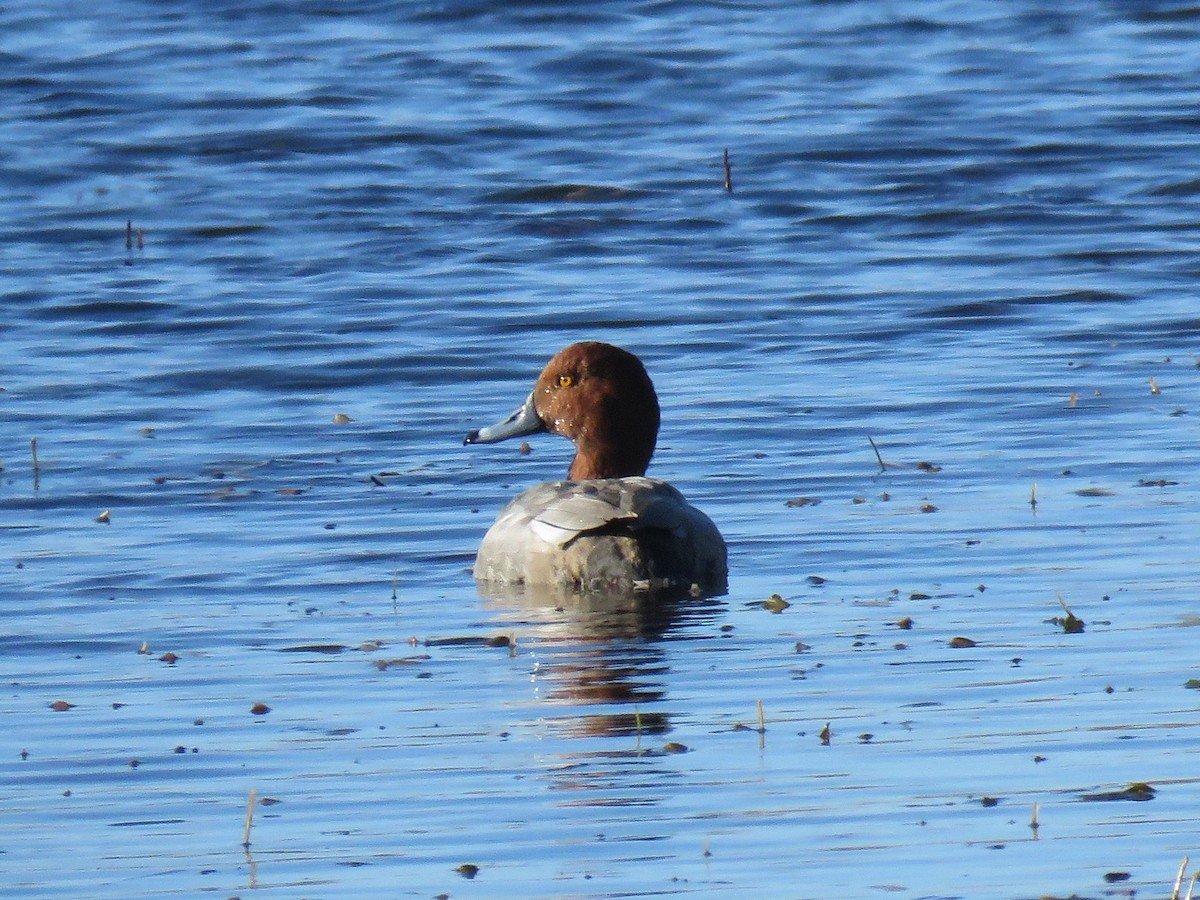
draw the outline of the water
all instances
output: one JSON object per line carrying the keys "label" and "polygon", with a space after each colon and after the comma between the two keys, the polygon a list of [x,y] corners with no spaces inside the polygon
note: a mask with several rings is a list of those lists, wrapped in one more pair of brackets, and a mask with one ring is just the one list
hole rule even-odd
{"label": "water", "polygon": [[[1197,851],[1194,652],[1197,509],[1197,127],[1200,8],[1182,3],[1067,3],[552,4],[7,4],[1,12],[0,321],[0,635],[6,688],[0,708],[0,896],[636,896],[907,897],[1166,896],[1182,855]],[[665,408],[653,474],[672,481],[720,525],[730,546],[730,594],[668,610],[521,608],[479,596],[466,571],[488,522],[515,490],[566,471],[566,442],[462,448],[462,434],[512,409],[554,350],[578,338],[615,341],[645,359]],[[1151,802],[1086,800],[1136,781],[1158,789]],[[240,846],[249,789],[278,803],[257,806],[248,852]],[[1059,595],[1087,627],[1064,635]],[[776,615],[760,604],[776,592],[792,603]],[[723,149],[730,149],[733,193],[723,190]]]}

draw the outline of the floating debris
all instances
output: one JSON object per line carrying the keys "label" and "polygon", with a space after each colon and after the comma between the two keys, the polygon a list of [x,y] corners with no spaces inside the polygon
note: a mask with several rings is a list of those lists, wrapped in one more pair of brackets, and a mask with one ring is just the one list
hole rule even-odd
{"label": "floating debris", "polygon": [[761,602],[761,606],[773,614],[778,614],[792,605],[779,594],[773,594],[766,600]]}
{"label": "floating debris", "polygon": [[260,716],[265,715],[271,711],[271,709],[267,704],[259,702],[254,704],[251,708],[251,713],[256,716]]}
{"label": "floating debris", "polygon": [[1058,600],[1066,614],[1066,617],[1060,619],[1056,618],[1051,621],[1062,626],[1064,633],[1069,634],[1083,633],[1085,626],[1084,621],[1075,616],[1066,603],[1062,596],[1058,595]]}
{"label": "floating debris", "polygon": [[791,508],[795,508],[820,505],[822,501],[818,498],[804,496],[791,499],[785,502],[785,506]]}
{"label": "floating debris", "polygon": [[1142,802],[1152,800],[1156,795],[1156,791],[1149,783],[1135,782],[1120,790],[1085,794],[1080,797],[1081,800],[1091,802],[1106,802],[1127,801]]}
{"label": "floating debris", "polygon": [[958,649],[969,648],[977,647],[977,642],[968,638],[959,636],[951,639],[947,644],[952,648]]}

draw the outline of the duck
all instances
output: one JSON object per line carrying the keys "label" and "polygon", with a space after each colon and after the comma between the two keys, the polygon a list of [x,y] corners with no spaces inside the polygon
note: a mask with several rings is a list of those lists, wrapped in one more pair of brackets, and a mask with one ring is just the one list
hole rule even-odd
{"label": "duck", "polygon": [[660,422],[660,407],[651,378],[637,355],[609,343],[586,341],[565,346],[546,364],[525,401],[505,420],[467,433],[463,445],[486,444],[542,433],[559,435],[573,442],[575,452],[565,480],[536,484],[505,505],[481,542],[472,574],[479,585],[550,587],[572,591],[679,591],[708,597],[726,592],[728,575],[727,549],[718,527],[668,482],[645,475],[655,449]]}

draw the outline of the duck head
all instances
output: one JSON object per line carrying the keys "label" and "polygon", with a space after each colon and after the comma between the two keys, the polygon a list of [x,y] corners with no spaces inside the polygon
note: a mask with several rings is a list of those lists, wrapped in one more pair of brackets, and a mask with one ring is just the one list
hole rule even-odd
{"label": "duck head", "polygon": [[605,342],[582,342],[568,346],[555,355],[541,372],[527,400],[504,421],[469,433],[463,444],[483,444],[544,432],[558,434],[571,440],[577,450],[567,476],[571,481],[644,475],[654,451],[660,420],[659,406],[653,385],[641,361],[633,354]]}

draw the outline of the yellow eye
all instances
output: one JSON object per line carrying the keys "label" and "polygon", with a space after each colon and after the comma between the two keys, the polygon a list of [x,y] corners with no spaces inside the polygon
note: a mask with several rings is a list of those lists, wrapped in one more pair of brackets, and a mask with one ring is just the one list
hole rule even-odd
{"label": "yellow eye", "polygon": [[563,374],[558,376],[557,384],[561,387],[571,387],[574,383],[574,376],[567,374]]}

